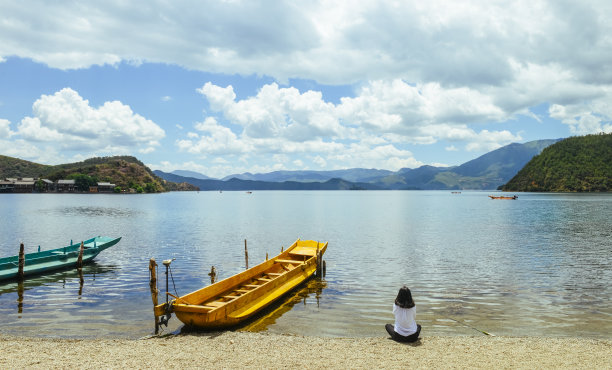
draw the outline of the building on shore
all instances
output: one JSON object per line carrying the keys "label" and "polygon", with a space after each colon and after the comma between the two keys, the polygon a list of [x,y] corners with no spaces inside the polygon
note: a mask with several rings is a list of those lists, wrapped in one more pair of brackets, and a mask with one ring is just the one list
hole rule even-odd
{"label": "building on shore", "polygon": [[[52,181],[47,179],[27,178],[6,178],[5,180],[0,179],[0,193],[23,193],[46,192],[52,192],[71,193],[78,192],[76,185],[75,180],[67,180],[63,179],[59,180],[55,183]],[[89,188],[89,192],[94,193],[113,193],[115,189],[116,185],[109,182],[98,182],[96,185]]]}
{"label": "building on shore", "polygon": [[57,181],[56,190],[58,192],[74,192],[76,189],[75,184],[75,180],[59,180]]}
{"label": "building on shore", "polygon": [[110,192],[114,192],[114,187],[115,189],[116,185],[109,182],[98,182],[97,184],[98,192],[106,192],[106,193]]}
{"label": "building on shore", "polygon": [[14,182],[7,179],[8,180],[0,180],[0,193],[12,193],[14,189]]}
{"label": "building on shore", "polygon": [[35,188],[36,181],[32,178],[24,178],[22,179],[14,182],[14,186],[13,191],[15,193],[30,193],[34,192]]}
{"label": "building on shore", "polygon": [[55,184],[53,181],[46,179],[41,179],[41,180],[43,184],[42,191],[47,192],[51,192],[55,190]]}

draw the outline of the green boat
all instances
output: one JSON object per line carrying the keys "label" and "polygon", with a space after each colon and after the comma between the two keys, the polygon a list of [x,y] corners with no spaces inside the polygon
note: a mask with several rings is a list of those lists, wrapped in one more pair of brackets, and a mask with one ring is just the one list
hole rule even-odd
{"label": "green boat", "polygon": [[[25,254],[24,276],[39,275],[51,271],[76,267],[78,257],[81,243],[71,244],[71,245],[56,249]],[[92,260],[102,251],[118,243],[122,237],[114,238],[103,236],[99,236],[83,241],[84,249],[82,259],[83,264]],[[18,268],[19,256],[12,256],[10,257],[0,258],[0,280],[15,279],[18,274]]]}

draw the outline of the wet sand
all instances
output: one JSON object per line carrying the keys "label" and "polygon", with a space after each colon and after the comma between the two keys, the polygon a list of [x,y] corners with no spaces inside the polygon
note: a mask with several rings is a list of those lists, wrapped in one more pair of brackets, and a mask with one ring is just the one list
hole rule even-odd
{"label": "wet sand", "polygon": [[415,344],[400,344],[383,337],[371,338],[329,338],[242,332],[223,332],[219,333],[169,336],[137,340],[120,339],[74,340],[13,337],[0,335],[0,368],[11,368],[210,368],[214,367],[229,368],[247,367],[254,368],[407,368],[569,368],[599,369],[612,368],[612,340],[527,337],[516,338],[506,337],[425,337]]}

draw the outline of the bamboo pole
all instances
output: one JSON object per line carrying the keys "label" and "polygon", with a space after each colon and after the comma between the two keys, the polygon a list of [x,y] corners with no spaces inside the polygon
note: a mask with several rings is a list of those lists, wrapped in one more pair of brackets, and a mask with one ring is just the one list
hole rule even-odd
{"label": "bamboo pole", "polygon": [[23,281],[24,277],[25,260],[24,245],[23,243],[20,243],[20,246],[18,258],[18,272],[17,277],[19,281]]}
{"label": "bamboo pole", "polygon": [[76,267],[78,268],[82,268],[83,263],[82,261],[84,249],[84,242],[81,242],[80,248],[79,250],[79,254],[77,260]]}
{"label": "bamboo pole", "polygon": [[[154,309],[158,304],[158,299],[157,278],[157,264],[154,258],[151,258],[149,263],[150,283],[150,287],[153,305]],[[159,320],[158,316],[154,315],[155,327],[155,334],[158,334],[159,330]]]}
{"label": "bamboo pole", "polygon": [[247,239],[244,240],[245,250],[245,257],[246,269],[250,268],[249,267],[248,260],[248,254],[247,243]]}
{"label": "bamboo pole", "polygon": [[216,269],[213,265],[209,274],[211,282],[211,285],[215,283],[217,274]]}
{"label": "bamboo pole", "polygon": [[322,261],[321,263],[322,255],[320,249],[319,243],[317,242],[316,261],[316,274],[318,278],[322,277]]}

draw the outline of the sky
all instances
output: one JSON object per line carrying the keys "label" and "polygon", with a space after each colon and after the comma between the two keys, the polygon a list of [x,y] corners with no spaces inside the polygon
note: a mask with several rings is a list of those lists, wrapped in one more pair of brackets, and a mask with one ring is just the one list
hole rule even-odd
{"label": "sky", "polygon": [[189,170],[218,178],[243,172],[262,173],[278,170],[328,170],[352,168],[401,169],[425,165],[456,166],[507,144],[612,131],[612,3],[608,1],[436,1],[259,1],[255,0],[193,1],[0,1],[0,154],[44,164],[70,163],[97,156],[133,155],[151,168],[164,171]]}

